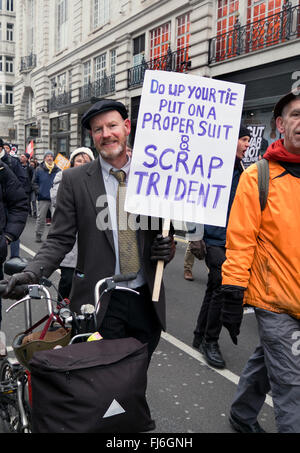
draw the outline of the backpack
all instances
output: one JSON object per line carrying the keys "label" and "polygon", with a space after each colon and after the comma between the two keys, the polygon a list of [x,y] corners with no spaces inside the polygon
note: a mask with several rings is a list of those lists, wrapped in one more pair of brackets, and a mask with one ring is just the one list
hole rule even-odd
{"label": "backpack", "polygon": [[259,197],[261,209],[262,212],[264,210],[267,202],[269,189],[269,161],[263,158],[262,159],[256,162],[258,173],[258,183]]}

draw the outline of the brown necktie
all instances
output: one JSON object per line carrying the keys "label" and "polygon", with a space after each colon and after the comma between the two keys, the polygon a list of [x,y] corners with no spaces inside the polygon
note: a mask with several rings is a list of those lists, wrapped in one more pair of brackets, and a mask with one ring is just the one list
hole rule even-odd
{"label": "brown necktie", "polygon": [[136,233],[136,232],[129,227],[128,222],[128,213],[124,209],[126,190],[126,186],[125,181],[126,177],[126,173],[122,170],[115,171],[111,169],[110,172],[117,180],[119,184],[117,198],[117,211],[118,233],[119,252],[120,270],[122,274],[135,273],[139,271],[140,267],[140,263]]}

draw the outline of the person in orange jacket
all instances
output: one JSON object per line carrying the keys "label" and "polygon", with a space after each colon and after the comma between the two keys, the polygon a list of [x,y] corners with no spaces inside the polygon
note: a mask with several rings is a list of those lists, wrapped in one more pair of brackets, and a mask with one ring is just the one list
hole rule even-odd
{"label": "person in orange jacket", "polygon": [[227,232],[226,245],[226,260],[222,267],[222,284],[219,295],[223,303],[222,314],[222,323],[229,331],[232,340],[236,345],[243,314],[243,303],[254,307],[257,320],[260,343],[243,370],[231,408],[229,420],[233,428],[239,432],[265,432],[256,420],[267,394],[271,389],[277,428],[279,433],[300,433],[300,243],[299,239],[300,219],[300,96],[291,92],[280,99],[273,110],[277,128],[283,138],[276,141],[269,146],[264,156],[269,162],[269,189],[266,207],[261,211],[259,200],[257,165],[252,165],[242,174],[231,211]]}

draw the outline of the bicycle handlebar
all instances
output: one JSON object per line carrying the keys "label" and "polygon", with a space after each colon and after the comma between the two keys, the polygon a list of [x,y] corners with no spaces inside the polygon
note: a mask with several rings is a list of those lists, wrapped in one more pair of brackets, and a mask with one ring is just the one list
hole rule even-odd
{"label": "bicycle handlebar", "polygon": [[120,282],[129,281],[134,280],[137,276],[137,274],[135,273],[131,273],[127,274],[122,274],[114,275],[112,278],[113,281],[117,283]]}

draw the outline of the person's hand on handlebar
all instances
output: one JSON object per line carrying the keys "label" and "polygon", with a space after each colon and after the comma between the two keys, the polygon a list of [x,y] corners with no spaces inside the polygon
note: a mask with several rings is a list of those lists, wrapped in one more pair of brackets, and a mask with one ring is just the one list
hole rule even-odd
{"label": "person's hand on handlebar", "polygon": [[39,279],[33,272],[27,271],[23,271],[25,272],[15,274],[11,277],[5,280],[0,280],[0,286],[6,285],[6,289],[2,295],[3,298],[8,299],[15,299],[17,300],[25,296],[28,284],[29,285],[38,283]]}

